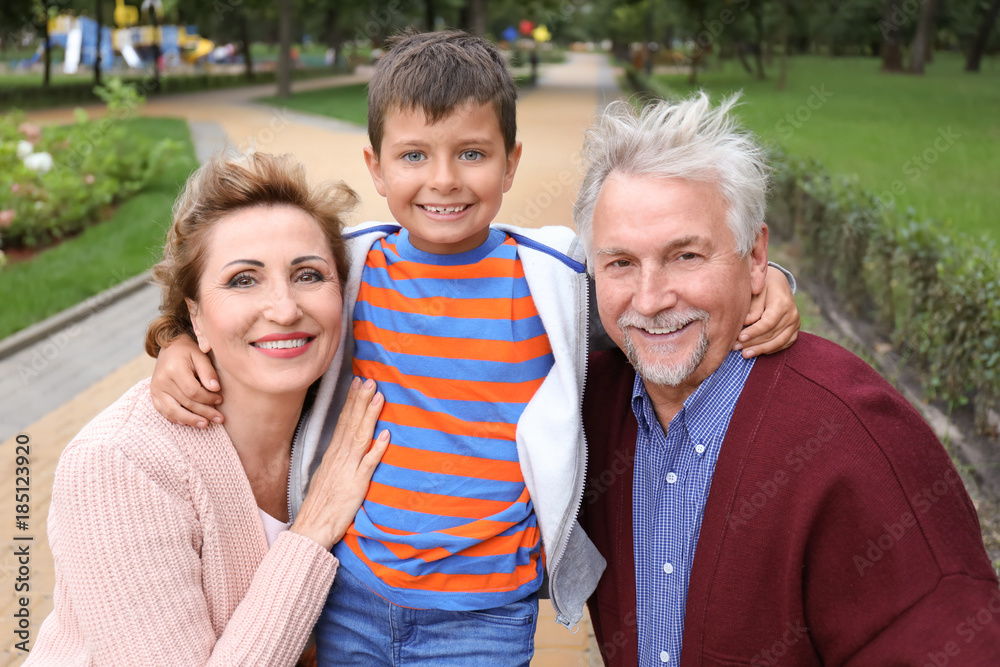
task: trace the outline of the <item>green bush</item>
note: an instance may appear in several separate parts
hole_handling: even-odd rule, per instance
[[[129,130],[128,120],[145,101],[132,87],[112,79],[106,86],[95,91],[107,103],[107,112],[101,120],[89,121],[82,110],[77,110],[77,122],[71,125],[42,129],[23,122],[23,114],[13,113],[0,117],[0,226],[4,227],[0,247],[31,247],[44,246],[76,233],[98,220],[101,210],[143,188],[177,149],[175,142],[134,135]]]
[[[801,249],[804,270],[833,292],[843,308],[857,318],[873,323],[920,372],[928,398],[939,398],[952,405],[966,405],[971,401],[979,431],[989,432],[988,411],[1000,411],[1000,251],[990,239],[972,239],[947,224],[917,217],[912,209],[900,211],[884,205],[876,195],[859,186],[857,179],[831,175],[818,161],[795,158],[774,147],[770,160],[774,170],[768,221],[773,239],[795,242]],[[635,104],[668,96],[655,81],[626,64],[624,68],[626,82],[636,93]]]
[[[776,150],[771,158],[775,171],[768,219],[776,238],[796,240],[800,246],[806,270],[835,292],[844,307],[857,316],[873,322],[921,370],[927,395],[960,406],[972,401],[979,430],[986,432],[988,410],[997,410],[1000,399],[1000,252],[990,240],[975,241],[936,221],[916,218],[914,212],[882,207],[875,196],[850,179],[833,178],[815,161],[793,159]]]

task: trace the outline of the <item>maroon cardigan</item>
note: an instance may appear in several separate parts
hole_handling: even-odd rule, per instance
[[[950,459],[922,418],[903,397],[858,357],[823,339],[803,333],[789,350],[757,360],[736,406],[715,470],[692,569],[681,660],[682,667],[701,665],[1000,665],[1000,589],[983,547],[977,515]],[[588,605],[605,663],[626,666],[637,665],[636,598],[632,518],[633,473],[637,424],[630,403],[635,373],[619,350],[592,354],[584,406],[590,463],[581,522],[609,565]]]

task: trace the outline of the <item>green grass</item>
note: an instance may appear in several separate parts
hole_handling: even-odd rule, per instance
[[[791,156],[817,158],[834,174],[856,175],[863,187],[879,194],[890,193],[893,185],[902,193],[894,196],[897,209],[911,207],[921,216],[952,222],[955,228],[974,235],[985,234],[1000,239],[1000,229],[995,220],[996,190],[1000,165],[1000,59],[986,59],[979,75],[963,73],[963,59],[958,54],[938,53],[924,76],[880,74],[878,59],[858,58],[797,57],[790,60],[786,91],[776,90],[777,62],[768,69],[769,79],[762,82],[753,79],[734,61],[699,74],[699,84],[715,98],[742,88],[745,100],[739,112],[747,126],[765,140],[779,143]],[[685,74],[656,76],[656,83],[676,95],[692,91]]]
[[[146,270],[158,260],[170,218],[171,207],[182,185],[197,163],[186,122],[178,119],[139,118],[129,121],[136,132],[176,140],[184,146],[183,151],[143,190],[119,206],[110,220],[88,228],[78,236],[23,262],[12,263],[0,270],[0,292],[3,296],[3,307],[0,311],[0,338],[7,336]]]
[[[347,121],[365,127],[367,120],[367,84],[361,83],[300,92],[284,99],[272,96],[256,100],[274,106],[289,108],[298,111],[331,117]]]
[[[5,73],[0,73],[0,86],[43,86],[43,75],[38,72]],[[93,73],[89,70],[72,74],[63,73],[60,68],[53,67],[50,73],[50,85],[87,83],[93,81]]]

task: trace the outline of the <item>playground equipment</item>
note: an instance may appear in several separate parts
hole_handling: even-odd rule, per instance
[[[101,62],[109,66],[114,60],[115,53],[120,54],[129,68],[137,69],[145,67],[152,61],[155,45],[159,45],[159,49],[164,62],[183,62],[194,63],[210,55],[216,46],[213,42],[198,35],[196,26],[163,25],[155,27],[151,25],[138,26],[140,11],[137,7],[125,4],[124,0],[117,0],[114,16],[116,28],[101,26]],[[50,43],[65,50],[63,69],[67,73],[75,73],[81,65],[91,67],[95,64],[97,55],[97,23],[93,19],[61,14],[49,20],[49,31]],[[45,53],[43,43],[28,64],[34,64]],[[144,0],[143,9],[148,10],[150,5],[159,4],[152,0]]]

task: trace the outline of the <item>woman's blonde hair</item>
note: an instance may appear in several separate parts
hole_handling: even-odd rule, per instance
[[[146,352],[154,358],[163,346],[181,335],[194,336],[186,299],[197,300],[199,284],[207,250],[207,239],[216,222],[231,212],[254,207],[283,205],[295,207],[310,215],[319,225],[327,239],[335,261],[339,284],[343,285],[347,277],[348,267],[344,240],[342,236],[343,216],[356,205],[358,198],[354,191],[340,181],[309,188],[303,166],[291,156],[262,153],[241,154],[231,151],[215,155],[191,176],[173,208],[173,221],[168,233],[161,261],[152,268],[153,281],[162,287],[160,314],[148,327],[145,345]]]

